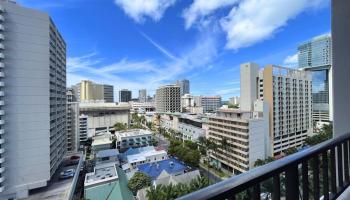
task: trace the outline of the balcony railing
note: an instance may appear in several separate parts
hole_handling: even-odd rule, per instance
[[[223,181],[184,196],[178,199],[186,200],[207,199],[227,199],[232,200],[237,199],[241,199],[242,192],[245,192],[249,199],[266,199],[262,197],[270,196],[272,200],[283,199],[289,200],[302,199],[336,199],[349,185],[349,147],[350,133],[322,143],[260,167],[255,168],[247,172],[230,178]],[[271,184],[270,191],[264,191],[267,187],[262,187],[268,180]]]

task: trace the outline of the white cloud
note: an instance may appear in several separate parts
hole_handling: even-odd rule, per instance
[[[226,44],[226,48],[233,49],[237,49],[250,46],[269,38],[272,37],[275,32],[287,24],[288,21],[307,9],[314,8],[318,8],[328,2],[328,0],[242,0],[240,4],[232,9],[228,15],[220,20],[221,26],[226,33],[227,42]]]
[[[125,13],[137,22],[140,23],[144,21],[145,17],[149,17],[156,21],[160,20],[162,17],[166,9],[171,6],[174,5],[176,0],[115,0],[115,4],[123,9]]]
[[[141,88],[146,88],[151,94],[159,86],[165,83],[170,83],[179,78],[186,73],[194,69],[206,68],[213,60],[217,56],[216,47],[216,41],[215,37],[209,37],[209,35],[203,35],[195,44],[183,52],[180,56],[175,59],[170,58],[165,61],[144,60],[140,61],[130,60],[126,58],[116,61],[110,64],[102,64],[103,58],[100,58],[96,52],[85,55],[76,57],[69,57],[67,60],[67,69],[68,85],[72,85],[82,80],[87,79],[91,80],[95,82],[114,85],[115,89],[115,97],[117,97],[117,91],[120,89],[127,88],[132,90],[135,92]],[[159,44],[155,47],[159,49],[165,49]],[[154,41],[150,38],[146,40],[150,40]],[[172,55],[168,50],[167,52]]]
[[[216,95],[225,96],[229,95],[233,96],[239,93],[240,89],[239,87],[234,87],[236,88],[221,89],[216,91]]]
[[[238,0],[194,0],[190,7],[184,10],[183,15],[185,19],[185,25],[186,29],[190,28],[198,19],[204,23],[208,23],[208,21],[204,18],[207,16],[211,14],[216,10],[220,8],[221,8],[235,4]]]
[[[293,54],[295,55],[290,55],[286,57],[283,63],[285,64],[283,65],[290,66],[296,66],[298,63],[298,53]]]

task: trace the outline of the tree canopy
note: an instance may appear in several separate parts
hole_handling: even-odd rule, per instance
[[[175,199],[182,196],[208,186],[209,184],[207,178],[198,176],[197,178],[192,180],[191,182],[187,184],[183,183],[179,183],[175,185],[171,184],[167,185],[161,185],[155,186],[157,187],[151,186],[147,191],[146,197],[150,200],[170,200]]]
[[[312,146],[320,143],[327,140],[332,138],[333,133],[332,129],[333,130],[332,124],[326,125],[328,124],[325,124],[320,131],[320,132],[314,135],[309,137],[309,135],[305,140],[305,144],[308,145]]]
[[[147,174],[140,172],[136,172],[130,180],[129,179],[128,185],[129,189],[135,194],[137,193],[137,191],[143,188],[151,185],[151,179]]]

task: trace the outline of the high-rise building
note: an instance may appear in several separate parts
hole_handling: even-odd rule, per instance
[[[83,101],[84,102],[95,101],[114,102],[114,89],[112,85],[100,84],[98,84],[88,80],[84,80],[79,83],[73,86],[72,87],[74,96],[79,102]]]
[[[331,88],[332,59],[332,38],[329,34],[320,36],[314,38],[309,41],[305,42],[298,47],[298,51],[299,67],[304,70],[312,72],[312,87],[313,109],[313,121],[320,125],[332,121],[332,92]]]
[[[104,84],[103,86],[104,98],[103,98],[106,103],[110,103],[114,102],[114,89],[112,85],[108,85]]]
[[[80,84],[80,101],[100,100],[104,100],[104,96],[103,85],[93,83],[92,81],[86,80],[82,80]]]
[[[209,122],[208,127],[208,138],[214,142],[217,146],[216,150],[209,153],[213,163],[216,163],[217,167],[223,168],[235,174],[243,173],[254,167],[254,165],[257,159],[264,159],[272,155],[271,144],[271,140],[269,136],[269,109],[269,104],[261,99],[258,99],[257,88],[257,82],[259,69],[258,65],[252,65],[246,68],[241,67],[241,86],[240,90],[242,103],[245,102],[240,109],[232,109],[228,108],[224,109],[220,109],[214,114],[208,117]]]
[[[67,126],[67,152],[77,152],[77,151],[79,147],[79,105],[75,98],[73,89],[71,88],[67,88],[66,96],[67,102],[67,114],[66,118]]]
[[[66,95],[67,102],[76,102],[77,101],[75,97],[73,88],[67,88]]]
[[[208,138],[217,144],[217,147],[215,151],[210,151],[210,156],[213,161],[212,163],[216,163],[217,167],[226,169],[234,174],[237,174],[245,172],[254,167],[254,164],[257,159],[264,159],[271,155],[269,134],[268,105],[260,100],[258,100],[253,103],[256,107],[250,111],[246,111],[234,109],[219,109],[215,114],[208,117],[209,123]]]
[[[67,102],[67,120],[66,118],[67,124],[67,152],[77,152],[79,147],[79,103],[77,102]]]
[[[181,80],[177,80],[176,82],[176,85],[180,86],[180,93],[182,97],[185,94],[190,94],[190,84],[189,80],[185,79]]]
[[[83,114],[79,116],[79,147],[82,143],[83,145],[88,139],[88,116]]]
[[[156,111],[159,112],[181,112],[181,101],[180,90],[180,86],[176,85],[166,85],[159,87],[156,91]]]
[[[66,153],[66,44],[53,22],[47,13],[23,7],[11,1],[0,1],[0,81],[0,115],[0,199],[19,199],[27,197],[29,190],[45,186],[57,169]]]
[[[272,141],[273,153],[276,155],[291,147],[301,147],[307,136],[312,133],[312,119],[311,74],[308,72],[270,65],[266,66],[263,70],[259,71],[259,65],[252,63],[246,63],[241,65],[241,110],[251,110],[253,106],[252,101],[259,99],[268,103],[270,116],[269,118],[270,136]]]
[[[221,96],[200,96],[201,104],[201,105],[203,108],[203,112],[207,113],[208,112],[216,112],[221,106]]]
[[[132,91],[131,91],[127,89],[123,89],[119,91],[119,102],[128,102],[132,100]]]
[[[143,103],[147,101],[147,93],[146,89],[142,89],[140,90],[139,91],[139,102]]]
[[[229,99],[229,103],[233,105],[239,105],[240,103],[240,97],[238,96],[234,96],[236,97],[232,97]]]

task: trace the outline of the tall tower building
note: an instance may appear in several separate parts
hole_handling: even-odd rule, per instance
[[[85,101],[99,101],[103,100],[106,102],[114,102],[114,89],[113,85],[99,84],[93,82],[88,80],[83,80],[72,87],[73,93],[78,102]]]
[[[174,85],[166,85],[159,87],[156,91],[156,111],[159,112],[181,112],[181,101],[180,90],[180,86]]]
[[[332,38],[329,34],[316,37],[311,40],[299,45],[298,49],[299,67],[303,70],[312,72],[312,87],[313,109],[313,121],[319,124],[328,123],[332,121],[332,92],[331,88],[332,58]]]
[[[201,103],[200,103],[203,108],[203,112],[216,112],[221,106],[221,96],[200,96]]]
[[[312,119],[311,76],[309,72],[270,65],[259,71],[259,69],[256,64],[251,63],[241,64],[241,77],[251,77],[245,80],[252,81],[248,84],[246,84],[244,89],[241,88],[241,95],[242,99],[241,106],[241,110],[243,110],[251,107],[251,105],[246,104],[244,98],[252,99],[256,98],[265,102],[268,104],[270,116],[269,117],[270,136],[272,143],[273,152],[276,156],[288,148],[295,147],[301,147],[307,136],[312,133]]]
[[[80,99],[81,101],[98,100],[103,100],[104,98],[104,86],[99,84],[96,84],[91,81],[87,80],[83,80],[80,84]]]
[[[123,89],[119,91],[119,102],[127,102],[131,101],[132,97],[132,91],[125,89]]]
[[[45,186],[59,166],[66,152],[66,44],[53,22],[47,13],[23,7],[13,2],[1,0],[0,5],[0,85],[0,124],[0,199],[19,199],[27,197],[29,190]]]
[[[110,103],[114,102],[114,90],[113,85],[105,85],[107,84],[103,85],[103,87],[104,97],[103,97],[105,102]]]
[[[185,79],[181,80],[177,80],[176,82],[176,85],[180,86],[180,93],[182,97],[185,94],[190,94],[190,84],[189,80]]]
[[[146,89],[143,89],[139,90],[139,102],[143,102],[142,103],[147,101],[147,93]]]
[[[67,126],[67,152],[77,152],[77,151],[79,147],[79,142],[78,138],[79,134],[79,103],[77,102],[73,93],[74,93],[72,88],[67,88],[67,94],[66,92],[67,98],[67,120],[66,118]]]

